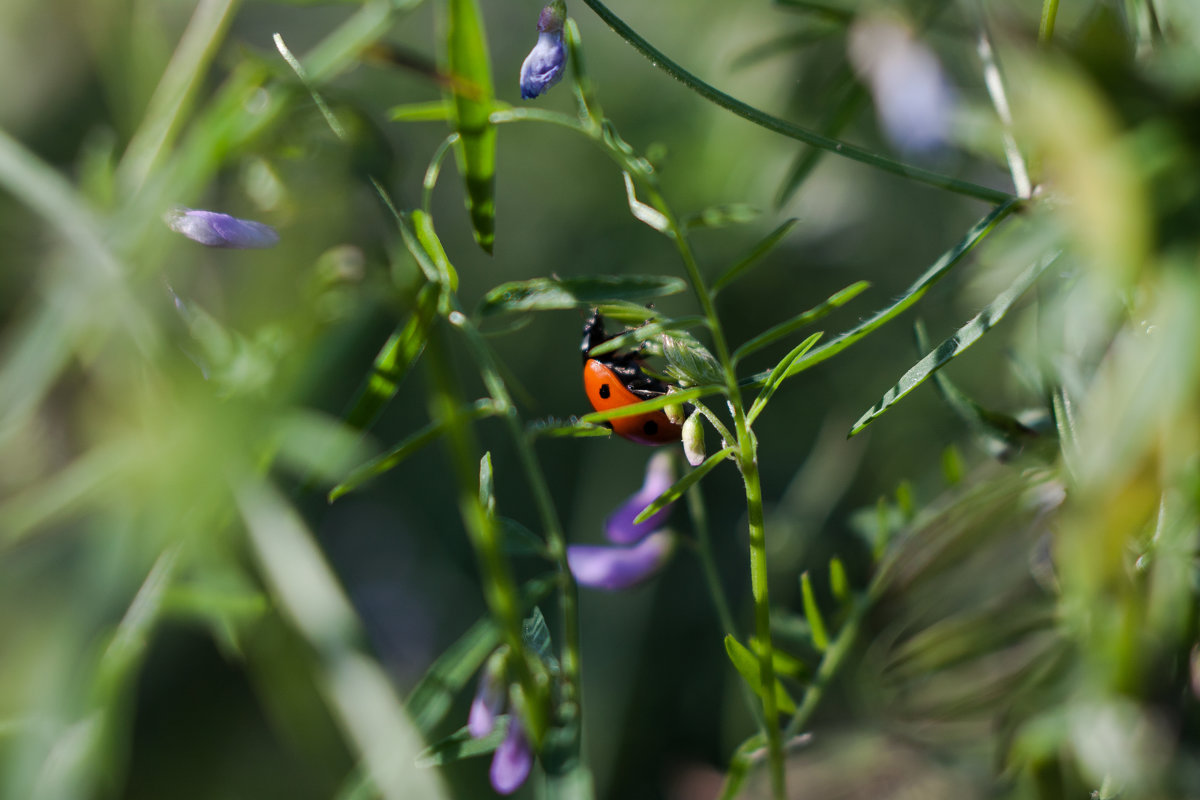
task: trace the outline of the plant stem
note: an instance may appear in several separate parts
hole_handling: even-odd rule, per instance
[[[599,0],[583,0],[604,22],[655,65],[709,101],[769,130],[876,168],[945,190],[997,204],[1011,198],[1009,194],[888,158],[858,147],[822,135],[761,111],[713,87],[686,70],[652,45],[612,12]]]
[[[1058,0],[1043,0],[1042,12],[1039,26],[1038,39],[1039,45],[1044,46],[1048,45],[1053,36],[1058,6]]]
[[[559,598],[564,630],[563,635],[562,666],[564,679],[563,700],[568,715],[577,715],[580,701],[580,653],[577,586],[570,572],[566,556],[565,537],[542,469],[537,459],[515,405],[499,372],[494,358],[482,336],[468,317],[458,309],[450,314],[450,322],[464,332],[471,351],[499,415],[503,417],[513,440],[532,491],[547,542],[547,553],[555,563],[561,578]]]

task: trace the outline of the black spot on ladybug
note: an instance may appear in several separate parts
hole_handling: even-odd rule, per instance
[[[611,393],[609,385],[607,383],[601,385],[599,389],[599,394],[601,398],[606,399],[610,397]]]
[[[655,435],[658,431],[658,424],[653,420],[649,420],[644,423],[643,427],[643,431],[646,435],[651,436]]]

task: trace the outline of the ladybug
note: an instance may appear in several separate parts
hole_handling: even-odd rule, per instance
[[[602,316],[596,310],[584,325],[581,347],[584,388],[592,407],[597,411],[605,411],[626,406],[664,395],[669,390],[666,383],[645,373],[641,366],[642,358],[637,352],[613,352],[593,357],[588,354],[593,348],[615,337],[606,335]],[[659,409],[636,415],[614,418],[604,424],[622,437],[637,443],[651,446],[662,445],[680,441],[682,427],[671,420],[663,410]]]

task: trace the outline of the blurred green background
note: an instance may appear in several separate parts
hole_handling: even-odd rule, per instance
[[[0,18],[0,794],[16,798],[348,797],[363,744],[322,678],[331,663],[282,595],[293,578],[319,615],[323,589],[305,595],[303,554],[268,567],[242,520],[277,507],[248,489],[268,471],[295,507],[361,621],[338,634],[370,654],[399,696],[486,610],[445,452],[432,445],[364,489],[327,504],[324,488],[428,422],[426,372],[416,368],[362,441],[338,427],[386,337],[411,310],[420,274],[367,178],[377,177],[401,208],[413,208],[445,123],[392,123],[389,108],[440,98],[438,3],[292,3],[161,0],[5,0]],[[905,552],[856,652],[812,723],[820,756],[801,751],[789,766],[811,797],[978,796],[1196,796],[1200,786],[1189,652],[1195,639],[1196,341],[1200,16],[1191,1],[1063,4],[1052,47],[1037,48],[1040,2],[912,2],[893,8],[938,55],[960,106],[952,146],[916,159],[925,167],[1010,192],[1012,188],[976,47],[983,18],[1005,66],[1018,141],[1044,191],[903,317],[842,355],[786,383],[758,425],[775,606],[796,615],[804,569],[827,601],[826,562],[839,554],[858,588],[870,581],[874,508],[907,523],[914,564]],[[829,155],[781,207],[778,192],[803,146],[712,106],[642,58],[579,2],[570,2],[605,112],[638,152],[651,154],[677,213],[742,203],[758,212],[751,221],[694,233],[703,273],[715,278],[785,218],[800,222],[760,267],[719,295],[718,310],[735,345],[861,279],[872,288],[820,324],[831,336],[890,303],[989,210],[989,205]],[[655,581],[623,593],[582,592],[585,748],[600,798],[715,798],[730,752],[753,731],[698,562],[685,548]],[[474,245],[456,171],[448,161],[432,209],[467,308],[502,281],[610,273],[683,274],[673,246],[629,214],[620,173],[592,144],[555,126],[523,123],[499,126],[496,254]],[[629,24],[704,80],[757,107],[818,130],[857,83],[846,61],[846,22],[880,9],[846,2],[823,14],[805,3],[663,0],[612,4]],[[1040,431],[1039,443],[1005,459],[926,385],[852,440],[848,429],[922,354],[910,331],[918,316],[938,343],[988,303],[1027,263],[1054,246],[1068,251],[1037,290],[947,373],[967,395]],[[605,516],[640,485],[648,450],[617,438],[545,438],[536,446],[570,542],[600,543]],[[585,414],[577,351],[583,312],[557,311],[489,331],[525,420]],[[703,484],[717,562],[740,625],[750,625],[744,491],[731,467]],[[273,224],[282,242],[270,251],[207,250],[168,231],[160,216],[171,205],[217,210]],[[482,2],[498,99],[518,104],[517,70],[535,38],[536,2]],[[271,43],[276,32],[302,56],[351,18],[371,23],[321,79],[322,93],[351,135],[340,143]],[[476,426],[495,463],[499,512],[537,529],[532,498],[500,422]],[[866,98],[838,136],[897,159]],[[1062,465],[1052,397],[1075,398],[1081,421],[1074,465]],[[488,793],[485,758],[441,769],[449,797]],[[573,114],[576,102],[566,81],[535,104]],[[770,367],[795,343],[779,343],[745,363],[746,374]],[[452,363],[473,398],[485,390],[458,348]],[[698,313],[686,293],[655,304],[667,316]],[[465,721],[469,688],[433,739]],[[943,467],[950,446],[970,477],[958,485]],[[202,64],[193,84],[171,85],[189,57]],[[543,564],[516,559],[518,577],[539,575]]]

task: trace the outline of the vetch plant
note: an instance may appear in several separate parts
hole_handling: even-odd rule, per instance
[[[113,19],[81,50],[70,25],[43,38],[82,55],[110,103],[54,108],[77,93],[66,81],[11,131],[55,130],[53,142],[0,131],[8,265],[0,314],[0,597],[23,613],[0,620],[0,795],[16,797],[242,795],[269,773],[275,794],[400,799],[515,792],[564,799],[688,789],[664,764],[682,757],[688,775],[722,773],[720,798],[867,795],[886,783],[949,797],[1169,797],[1200,795],[1195,570],[1200,528],[1200,286],[1193,109],[1200,27],[1184,0],[1075,5],[1056,33],[1057,0],[1040,8],[904,3],[888,18],[854,4],[782,0],[752,13],[738,4],[661,0],[673,34],[716,44],[762,27],[741,63],[777,87],[770,112],[724,91],[726,65],[663,51],[653,22],[638,31],[599,0],[577,0],[629,50],[589,71],[579,27],[560,1],[545,6],[517,88],[527,100],[565,82],[574,101],[565,113],[497,97],[491,75],[517,75],[520,54],[489,31],[478,0],[438,0],[440,39],[414,29],[419,0],[366,1],[320,38],[306,8],[279,7],[279,29],[321,39],[306,53],[239,21],[236,2],[203,0],[183,31],[170,19]],[[237,185],[259,200],[266,175],[296,234],[283,249],[272,227],[209,210],[176,209],[165,217],[172,230],[207,247],[249,248],[278,269],[224,271],[158,228],[161,208]],[[650,579],[679,556],[672,582],[703,581],[704,593],[587,594],[581,616],[579,586],[616,591]],[[947,143],[947,120],[974,97],[960,155],[939,170],[907,162]],[[794,164],[770,191],[778,204],[805,210],[819,189],[824,213],[774,219],[760,179],[788,156]],[[205,693],[199,718],[169,687],[223,685],[232,671],[246,679],[235,701]],[[594,500],[633,488],[646,461],[642,487],[605,520],[605,545],[566,544],[596,536]],[[321,254],[345,247],[360,255],[345,286],[330,280]],[[193,730],[187,760],[151,731],[169,723]],[[676,80],[601,103],[601,89],[639,85],[655,69]],[[702,126],[685,92],[739,119]],[[163,65],[157,88],[129,78],[129,66]],[[872,114],[898,157],[875,151]],[[409,126],[448,125],[439,145]],[[430,162],[415,182],[408,162],[427,147]],[[383,121],[380,92],[406,98]],[[730,685],[744,708],[717,699]],[[513,245],[494,248],[498,222]]]

